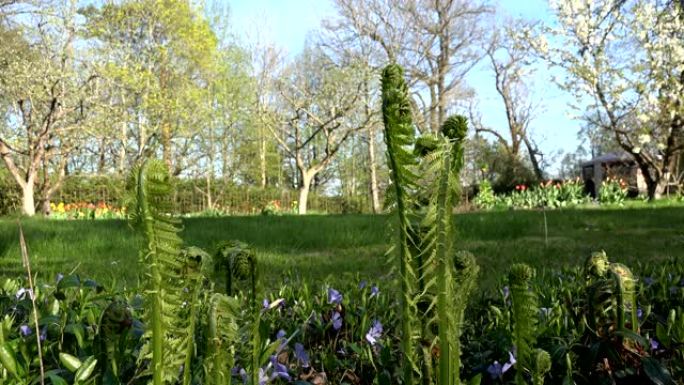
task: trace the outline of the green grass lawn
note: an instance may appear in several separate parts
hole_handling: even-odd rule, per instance
[[[630,264],[639,261],[647,263],[684,255],[684,207],[641,207],[618,209],[587,209],[547,211],[548,243],[544,235],[544,217],[542,211],[511,211],[458,214],[456,220],[459,236],[458,246],[474,253],[482,269],[482,286],[488,287],[502,277],[513,262],[526,262],[538,268],[567,266],[581,262],[592,251],[604,249],[612,260]],[[220,240],[237,239],[251,243],[260,254],[264,273],[270,283],[280,282],[289,274],[297,275],[312,283],[327,281],[332,283],[358,275],[362,278],[376,279],[390,273],[391,267],[384,256],[392,238],[388,216],[352,215],[326,216],[268,216],[185,219],[182,236],[187,244],[210,249]],[[63,221],[31,219],[22,223],[32,259],[33,270],[38,273],[39,280],[52,279],[56,273],[76,272],[109,285],[113,280],[128,287],[137,285],[138,253],[142,239],[123,221],[113,220],[91,221]],[[18,243],[18,228],[15,220],[0,219],[0,276],[11,277],[23,274]]]

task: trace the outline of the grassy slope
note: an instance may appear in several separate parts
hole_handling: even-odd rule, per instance
[[[499,279],[513,262],[523,261],[538,267],[558,267],[579,262],[591,251],[605,249],[613,260],[629,263],[636,261],[655,261],[666,258],[684,256],[684,207],[666,207],[661,208],[634,208],[618,210],[568,210],[547,212],[549,235],[547,247],[544,240],[543,213],[534,211],[517,211],[459,214],[457,218],[461,246],[475,253],[482,268],[483,283],[486,287]],[[391,237],[386,216],[345,216],[194,218],[185,220],[184,238],[187,244],[210,249],[218,240],[239,239],[251,243],[261,253],[265,272],[271,282],[278,282],[288,270],[311,281],[339,280],[358,273],[361,277],[374,279],[389,272],[384,255]],[[122,221],[49,221],[36,219],[23,221],[23,225],[33,261],[33,267],[43,279],[75,269],[81,274],[108,283],[114,278],[136,285],[137,260],[140,238]],[[10,220],[0,220],[0,276],[15,276],[22,273],[18,244],[17,222]]]

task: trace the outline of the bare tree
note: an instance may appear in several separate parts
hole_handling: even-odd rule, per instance
[[[370,43],[385,54],[376,58],[375,67],[383,66],[387,61],[400,63],[405,69],[410,79],[418,111],[423,118],[421,123],[433,132],[437,131],[464,88],[463,79],[483,55],[481,47],[486,35],[483,19],[491,11],[489,7],[473,0],[334,0],[340,17],[326,23],[327,28],[337,32],[343,41]]]
[[[22,212],[29,216],[35,214],[35,186],[39,190],[42,210],[48,213],[50,197],[62,183],[68,158],[77,143],[75,134],[82,121],[86,95],[93,77],[78,76],[74,62],[74,49],[75,29],[73,23],[75,8],[73,3],[62,8],[38,12],[25,19],[35,24],[27,26],[26,35],[17,33],[14,37],[20,41],[34,41],[31,45],[18,43],[13,45],[14,49],[0,76],[0,93],[9,104],[3,104],[5,119],[0,127],[0,157],[22,191]]]
[[[351,64],[360,65],[363,75],[362,95],[363,113],[368,124],[364,131],[363,141],[366,145],[367,153],[367,158],[368,186],[372,213],[377,213],[381,211],[378,177],[378,164],[377,160],[378,144],[383,145],[382,141],[378,136],[382,122],[379,113],[380,109],[379,86],[378,79],[380,70],[375,63],[380,63],[377,47],[370,41],[352,38],[343,33],[339,33],[339,26],[329,22],[325,22],[326,26],[320,38],[318,43],[337,64],[342,66]]]
[[[308,196],[312,182],[317,175],[328,167],[343,144],[353,132],[359,131],[367,125],[366,119],[359,119],[360,98],[363,81],[355,77],[356,70],[352,67],[338,67],[322,54],[320,50],[307,48],[284,73],[279,84],[279,89],[283,107],[284,122],[277,128],[272,130],[273,135],[285,153],[293,159],[299,174],[298,186],[299,192],[298,211],[301,215],[306,213]]]
[[[522,27],[521,23],[511,23],[518,26],[500,31],[493,36],[492,42],[486,52],[494,78],[496,90],[503,104],[507,121],[507,137],[495,129],[484,126],[471,110],[471,119],[474,123],[476,132],[493,135],[513,159],[520,159],[523,145],[526,150],[535,175],[538,180],[543,179],[543,172],[540,165],[542,154],[532,139],[530,133],[530,124],[533,120],[536,107],[535,103],[531,100],[525,83],[527,75],[531,72],[529,60],[531,56],[530,52],[512,38],[515,33],[514,29]]]

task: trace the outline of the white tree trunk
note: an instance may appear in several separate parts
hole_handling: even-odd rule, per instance
[[[25,184],[22,188],[22,211],[24,215],[31,216],[35,216],[34,184],[32,180]]]
[[[375,130],[373,126],[369,127],[368,136],[369,143],[368,147],[369,155],[370,181],[370,188],[372,208],[372,213],[378,213],[381,209],[379,199],[377,176],[377,166],[375,154]]]
[[[299,193],[298,210],[298,214],[303,215],[307,213],[307,204],[311,181],[312,181],[314,174],[309,174],[303,171],[302,173],[302,180],[300,186]]]

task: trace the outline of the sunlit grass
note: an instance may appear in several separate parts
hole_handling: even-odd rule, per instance
[[[511,211],[458,214],[456,220],[459,246],[475,253],[482,269],[482,287],[489,287],[503,276],[513,262],[525,262],[537,267],[558,267],[581,262],[592,251],[604,249],[613,261],[627,263],[656,261],[684,255],[684,207],[642,206],[638,208],[561,210],[547,211],[548,239],[545,239],[543,213],[539,211]],[[190,218],[185,220],[183,236],[186,244],[211,249],[219,240],[238,239],[252,244],[261,255],[263,275],[274,286],[288,275],[298,276],[312,283],[335,282],[357,276],[374,279],[391,273],[385,254],[391,235],[388,216],[352,215],[318,216],[269,216],[214,218]],[[40,280],[50,280],[59,272],[75,271],[108,284],[115,280],[119,285],[136,286],[138,277],[138,255],[141,239],[124,221],[114,220],[92,221],[53,221],[41,219],[22,220],[33,263]],[[15,220],[0,220],[0,275],[5,277],[23,274],[18,245],[18,232]]]

